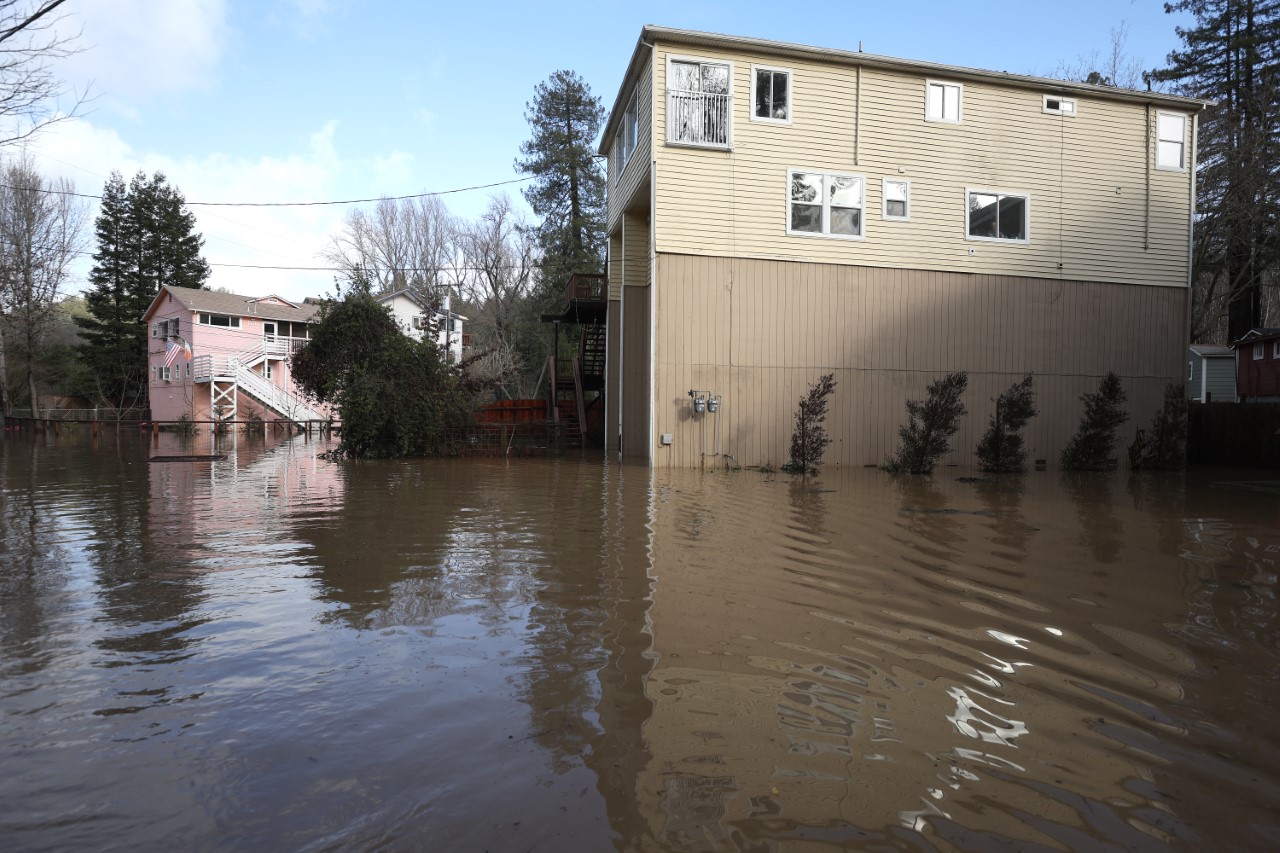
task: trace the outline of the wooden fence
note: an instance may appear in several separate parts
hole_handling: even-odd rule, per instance
[[[1193,464],[1221,465],[1262,468],[1280,468],[1280,403],[1201,403],[1191,402],[1189,408],[1188,439],[1188,461]]]

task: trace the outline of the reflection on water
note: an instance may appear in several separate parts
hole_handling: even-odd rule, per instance
[[[152,848],[336,848],[717,850],[1272,847],[1280,836],[1280,761],[1270,712],[1280,672],[1276,593],[1280,548],[1277,491],[1226,473],[914,479],[855,469],[808,479],[650,471],[576,459],[326,463],[316,441],[124,433],[5,437],[0,449],[0,836],[5,849]],[[221,461],[148,462],[150,454],[206,454],[220,450]]]

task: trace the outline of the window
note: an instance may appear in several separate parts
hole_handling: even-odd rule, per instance
[[[199,323],[203,325],[236,328],[240,328],[240,317],[236,316],[221,315],[217,314],[201,313],[199,316]]]
[[[1156,164],[1158,169],[1173,170],[1184,170],[1185,163],[1186,116],[1181,114],[1157,113],[1157,153]]]
[[[619,130],[617,139],[618,151],[618,167],[617,174],[621,174],[636,147],[638,138],[638,121],[636,97],[636,93],[634,93],[624,114],[621,128]]]
[[[179,335],[179,319],[175,318],[171,319],[157,321],[153,324],[152,333],[152,338],[165,338]]]
[[[696,60],[670,58],[668,64],[667,87],[668,98],[667,121],[667,139],[669,143],[728,148],[731,143],[731,72],[729,64]]]
[[[883,218],[887,220],[909,220],[909,181],[893,179],[883,179]]]
[[[752,120],[784,124],[791,124],[791,101],[790,70],[760,66],[752,66],[752,101],[753,105]]]
[[[793,170],[789,171],[788,219],[788,234],[811,234],[858,238],[863,237],[864,180],[861,176]]]
[[[273,378],[274,371],[272,362],[269,360],[263,361],[263,377],[269,380]]]
[[[927,94],[926,101],[926,119],[930,121],[957,123],[961,122],[961,104],[962,86],[959,84],[928,81],[926,85]]]
[[[1272,355],[1273,359],[1280,359],[1280,340],[1276,340],[1273,344],[1273,351]]]
[[[1075,99],[1052,95],[1044,95],[1042,109],[1044,113],[1074,117],[1076,114],[1076,103]]]
[[[966,231],[968,239],[1009,241],[1025,243],[1029,241],[1029,197],[1024,194],[1002,193],[983,190],[967,190]]]
[[[1253,344],[1252,351],[1252,360],[1263,360],[1265,351],[1264,344],[1260,342]]]

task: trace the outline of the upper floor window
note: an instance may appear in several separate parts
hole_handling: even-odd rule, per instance
[[[1186,115],[1171,113],[1157,113],[1157,153],[1156,164],[1158,169],[1179,170],[1185,169],[1185,157]]]
[[[180,334],[180,320],[177,318],[157,321],[153,326],[152,333],[152,337],[161,338],[166,338],[172,336],[176,336]]]
[[[791,74],[789,70],[762,66],[752,66],[752,83],[753,89],[752,100],[753,106],[752,119],[758,121],[791,124]]]
[[[962,85],[935,81],[927,81],[926,88],[926,119],[932,121],[960,123],[962,114]]]
[[[967,195],[966,218],[966,231],[968,239],[1009,241],[1025,243],[1029,241],[1029,197],[1023,194],[1001,193],[982,190],[968,190]]]
[[[668,64],[667,142],[673,143],[726,148],[731,145],[731,69],[727,63],[671,58]]]
[[[622,125],[618,133],[618,175],[624,169],[637,144],[638,138],[638,120],[636,95],[634,92],[623,117]]]
[[[1265,353],[1265,348],[1263,343],[1257,341],[1252,348],[1252,360],[1263,360]]]
[[[790,170],[789,175],[788,216],[788,234],[815,234],[845,237],[863,237],[864,180],[862,176],[854,175]]]
[[[1042,111],[1047,114],[1054,114],[1074,117],[1076,114],[1076,99],[1063,97],[1055,95],[1043,95],[1043,102]]]
[[[240,317],[216,314],[202,313],[199,316],[199,324],[203,325],[236,328],[240,328]]]
[[[883,217],[888,220],[909,220],[909,181],[894,179],[883,179]]]

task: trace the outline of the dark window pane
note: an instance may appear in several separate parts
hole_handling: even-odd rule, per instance
[[[999,236],[1003,239],[1022,240],[1026,239],[1026,221],[1027,203],[1025,198],[1016,196],[1005,196],[1000,198],[999,207]]]
[[[808,232],[821,233],[822,205],[809,205],[793,203],[791,207],[791,230]]]
[[[776,119],[785,120],[789,118],[787,105],[788,99],[789,74],[778,72],[772,75],[772,118]]]
[[[830,225],[832,234],[861,235],[861,213],[860,209],[836,208],[832,207],[830,214]]]
[[[886,202],[886,212],[888,216],[895,217],[906,217],[906,205],[904,201],[891,199]]]
[[[988,194],[976,193],[971,193],[969,197],[969,235],[975,237],[997,237],[997,196]]]
[[[757,117],[766,118],[771,117],[771,105],[772,101],[771,84],[772,76],[770,72],[762,70],[756,70],[756,90],[755,113]]]

